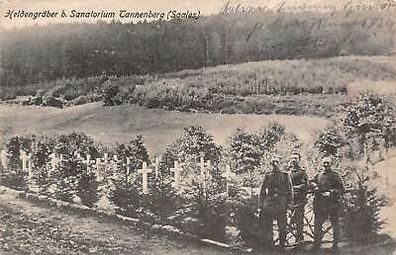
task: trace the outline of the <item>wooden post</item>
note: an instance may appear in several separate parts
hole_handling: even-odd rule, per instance
[[[104,159],[105,165],[107,163],[108,159],[108,153],[104,153]]]
[[[204,158],[202,157],[200,157],[200,163],[198,164],[200,167],[201,173],[201,177],[204,177],[207,173],[211,165],[211,163],[209,159],[207,162],[204,162]]]
[[[90,165],[91,161],[90,162],[91,156],[90,154],[87,154],[86,157],[87,170],[90,169]]]
[[[182,169],[179,166],[179,165],[178,161],[174,161],[174,168],[171,168],[170,171],[174,173],[175,182],[174,183],[174,188],[179,188],[180,180],[180,173]]]
[[[231,168],[229,164],[228,163],[225,167],[225,172],[223,173],[223,177],[227,178],[226,179],[226,183],[227,181],[226,185],[227,195],[229,194],[229,185],[230,179],[233,175],[232,171],[231,173]]]
[[[144,194],[148,194],[148,174],[151,173],[152,173],[152,171],[151,169],[147,167],[147,163],[145,162],[143,162],[142,167],[142,169],[140,169],[139,168],[138,173],[141,173],[143,178],[142,179],[143,192]]]
[[[51,171],[55,171],[57,163],[56,157],[55,153],[52,153],[50,156],[51,162],[50,160],[51,166]],[[61,157],[63,158],[62,154]]]
[[[154,163],[155,171],[155,177],[157,180],[159,173],[160,158],[161,157],[156,157],[155,164]]]
[[[24,173],[27,169],[27,157],[26,152],[21,150],[20,153],[20,158],[22,161],[22,171],[24,171]]]
[[[29,153],[28,158],[28,178],[31,179],[33,175],[32,170],[32,153]]]
[[[96,158],[96,167],[97,173],[99,171],[101,164],[101,158]]]
[[[7,168],[7,152],[3,149],[0,153],[0,161],[2,162],[0,162],[2,166],[4,169]]]
[[[127,164],[126,162],[127,175],[129,178],[130,172],[130,163],[131,165],[130,158],[128,157],[126,158]]]

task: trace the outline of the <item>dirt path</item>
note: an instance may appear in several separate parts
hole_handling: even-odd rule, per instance
[[[131,228],[108,222],[104,219],[98,218],[81,216],[74,213],[67,213],[51,208],[40,207],[8,193],[2,193],[0,196],[0,254],[69,254],[156,254],[160,255],[165,254],[195,255],[204,254],[228,254],[227,252],[217,250],[212,247],[194,245],[179,241],[170,241],[166,237],[148,236]]]
[[[153,236],[119,224],[98,217],[86,216],[70,212],[64,212],[58,209],[46,207],[29,202],[8,192],[0,191],[0,255],[29,254],[118,254],[159,255],[194,255],[209,254],[220,255],[231,254],[228,251],[209,246],[200,245],[178,240],[171,240],[163,236]],[[340,254],[357,254],[361,255],[378,254],[391,255],[394,247],[376,248],[363,248],[356,250],[341,250]],[[251,255],[260,254],[278,254],[271,252],[255,252]],[[319,254],[328,254],[323,249]],[[235,254],[245,254],[242,252],[235,252]],[[306,254],[315,254],[306,252]]]

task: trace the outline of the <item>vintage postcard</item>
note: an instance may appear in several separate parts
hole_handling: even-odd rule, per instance
[[[151,1],[137,0],[0,0],[0,254],[267,254],[396,254],[396,0],[155,0]]]

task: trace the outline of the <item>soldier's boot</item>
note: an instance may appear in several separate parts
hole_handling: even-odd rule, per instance
[[[261,231],[263,235],[263,247],[267,248],[268,249],[272,249],[273,247],[273,220],[271,216],[272,215],[267,215],[263,213],[263,210],[260,216]]]
[[[332,251],[334,252],[338,252],[338,247],[340,232],[338,221],[338,211],[336,210],[330,214],[330,220],[332,225],[333,231],[333,242]]]
[[[282,214],[278,217],[277,218],[277,222],[279,230],[279,249],[282,251],[286,250],[285,249],[286,238],[287,222],[286,212],[282,212]]]
[[[322,241],[323,235],[322,224],[323,226],[324,221],[323,217],[320,216],[322,215],[315,214],[314,227],[314,242],[312,250],[315,251],[319,249]]]
[[[302,243],[304,239],[303,231],[304,225],[304,211],[300,209],[295,211],[296,215],[296,223],[295,221],[296,227],[296,241],[299,245],[302,244]]]
[[[332,251],[336,253],[338,253],[339,247],[338,248],[339,236],[339,228],[338,224],[333,224],[333,242]]]

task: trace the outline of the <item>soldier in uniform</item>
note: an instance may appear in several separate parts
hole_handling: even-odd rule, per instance
[[[325,157],[322,161],[323,167],[323,171],[322,171],[316,175],[313,181],[313,187],[315,192],[314,205],[314,212],[315,216],[314,225],[314,243],[313,250],[319,249],[323,236],[322,224],[329,218],[333,229],[333,250],[338,251],[339,231],[338,221],[339,219],[339,211],[341,207],[340,198],[344,190],[343,182],[339,174],[331,169],[331,158]]]
[[[285,246],[286,236],[287,218],[286,214],[288,208],[293,209],[293,190],[291,180],[289,174],[280,170],[279,165],[279,160],[277,156],[273,156],[271,162],[272,170],[264,175],[263,181],[260,192],[261,209],[260,214],[260,224],[262,228],[264,237],[264,245],[267,246],[273,247],[273,221],[276,219],[279,230],[279,247],[284,250]]]
[[[301,243],[304,239],[303,231],[304,223],[304,219],[305,207],[307,203],[307,197],[309,185],[307,175],[305,170],[301,167],[300,162],[301,157],[299,153],[293,153],[290,164],[289,169],[291,177],[293,187],[294,199],[294,213],[291,221],[295,224],[296,228],[296,242]]]

